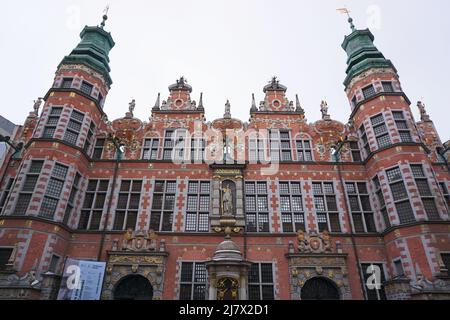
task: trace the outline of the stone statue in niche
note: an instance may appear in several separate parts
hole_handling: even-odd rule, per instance
[[[228,185],[221,189],[222,191],[222,203],[223,215],[226,216],[232,216],[233,214],[233,202],[232,191],[229,187]]]

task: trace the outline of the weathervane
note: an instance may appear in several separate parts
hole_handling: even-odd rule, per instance
[[[110,7],[111,6],[107,5],[104,11],[103,20],[101,24],[101,28],[103,29],[105,27],[107,19],[108,19],[108,14]]]
[[[356,31],[356,29],[353,23],[353,20],[351,16],[350,17],[350,12],[348,8],[347,7],[341,8],[340,8],[336,10],[342,14],[346,14],[348,17],[348,21],[350,24],[350,28],[351,26],[352,31]]]

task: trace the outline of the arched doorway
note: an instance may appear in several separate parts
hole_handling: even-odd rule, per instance
[[[142,276],[138,275],[132,275],[123,278],[119,281],[114,290],[114,300],[152,300],[153,296],[153,288],[148,279]]]
[[[340,298],[339,290],[338,289],[333,282],[329,280],[324,278],[317,277],[309,280],[305,283],[301,290],[301,300],[339,300]]]

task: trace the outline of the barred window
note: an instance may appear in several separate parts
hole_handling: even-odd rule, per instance
[[[370,146],[368,140],[367,135],[364,124],[363,123],[359,129],[359,135],[362,142],[362,145],[366,153],[366,157],[370,155],[371,153]]]
[[[155,181],[155,189],[153,194],[152,209],[151,217],[150,222],[150,229],[157,231],[172,231],[173,218],[173,214],[175,209],[175,198],[177,183],[174,181]]]
[[[361,153],[359,147],[358,142],[354,141],[351,141],[349,145],[350,145],[351,155],[352,153],[352,158],[354,162],[361,162],[362,160]]]
[[[415,179],[415,182],[423,203],[426,214],[427,213],[429,220],[441,220],[435,201],[435,198],[432,193],[422,165],[420,164],[413,164],[415,165],[410,165],[413,175]]]
[[[87,188],[79,222],[78,227],[79,230],[100,230],[100,224],[102,217],[104,206],[109,185],[109,180],[89,180]]]
[[[392,144],[390,138],[384,118],[383,114],[379,114],[371,118],[371,121],[375,135],[378,145],[379,148],[383,148],[388,146]]]
[[[373,274],[373,266],[377,267],[381,271],[380,278],[381,287],[378,290],[375,285],[372,289],[367,286],[363,286],[365,291],[367,300],[387,300],[385,292],[384,284],[386,280],[386,277],[384,272],[384,268],[382,264],[372,263],[362,263],[361,266],[362,279],[364,279],[364,283],[370,283],[369,277]]]
[[[387,147],[391,145],[391,142],[389,134],[385,133],[387,134],[381,135],[377,137],[376,138],[378,145],[379,148],[383,148]]]
[[[49,139],[54,138],[54,136],[63,108],[61,107],[52,107],[49,117],[48,117],[46,125],[45,125],[43,133],[42,138],[46,138]]]
[[[283,232],[296,232],[300,230],[305,231],[305,224],[304,213],[300,182],[279,182],[280,196],[280,204],[281,208],[282,222]]]
[[[63,78],[61,86],[61,88],[68,89],[72,87],[73,78]]]
[[[402,142],[412,142],[412,139],[410,130],[403,111],[392,111],[393,117],[394,119]]]
[[[245,189],[246,192],[245,197],[246,204],[245,202],[247,221],[247,232],[270,232],[269,223],[269,210],[268,205],[267,182],[246,182]]]
[[[5,205],[7,201],[7,199],[12,189],[13,184],[14,182],[14,178],[9,178],[9,179],[6,185],[5,189],[1,195],[0,200],[0,216],[2,212]]]
[[[383,192],[381,188],[381,184],[380,184],[378,176],[375,176],[372,181],[375,188],[375,192],[380,206],[380,210],[387,229],[391,226],[389,217],[386,206],[384,197]]]
[[[206,267],[204,263],[192,262],[181,262],[181,271],[179,297],[180,300],[206,300],[206,292],[207,272]]]
[[[314,201],[319,230],[321,233],[325,230],[332,232],[341,232],[341,229],[339,215],[336,199],[336,196],[334,192],[334,186],[332,182],[313,182],[313,187]]]
[[[142,159],[145,160],[157,160],[158,156],[159,146],[159,142],[160,142],[159,138],[151,138],[149,139],[145,139],[144,144],[143,152],[142,155]]]
[[[85,81],[82,81],[81,87],[80,90],[84,93],[90,96],[93,90],[93,85]]]
[[[386,173],[390,187],[397,211],[398,216],[402,224],[411,222],[415,221],[415,219],[409,199],[407,190],[405,185],[403,181],[403,177],[401,171],[399,167],[394,168],[386,171]]]
[[[84,114],[81,113],[77,111],[73,110],[65,133],[64,138],[63,140],[69,143],[69,144],[76,145],[80,131],[81,131],[82,124],[84,119]]]
[[[376,93],[375,89],[373,85],[370,85],[362,89],[363,94],[365,99],[368,99],[374,96]]]
[[[446,201],[449,207],[450,207],[450,193],[445,182],[441,182],[440,181],[439,186]]]
[[[85,144],[83,149],[85,153],[88,153],[91,146],[93,142],[93,138],[95,130],[95,124],[92,120],[91,122],[86,139]]]
[[[14,215],[25,215],[26,213],[33,194],[38,180],[44,163],[44,161],[34,160],[31,163],[30,167],[26,176],[24,184],[21,191],[15,208]]]
[[[113,230],[126,230],[130,229],[135,230],[137,221],[137,217],[140,206],[140,200],[142,188],[142,180],[122,180],[116,210],[116,212]]]
[[[186,232],[208,232],[210,228],[209,227],[210,196],[210,182],[190,181],[188,187],[188,196],[186,216]]]
[[[248,286],[249,300],[275,300],[274,290],[273,263],[253,263],[250,268],[248,279]]]
[[[66,209],[63,220],[63,223],[67,225],[68,223],[74,207],[75,205],[75,199],[78,193],[81,176],[79,173],[76,173],[72,186],[71,192],[68,201]]]
[[[94,148],[93,155],[93,159],[96,160],[101,160],[102,158],[104,148],[106,140],[105,138],[97,138]]]
[[[204,139],[198,138],[192,138],[191,140],[190,153],[190,160],[195,163],[196,163],[200,162],[204,160],[204,156],[206,143]]]
[[[370,199],[365,182],[346,182],[346,188],[350,205],[350,209],[352,213],[354,232],[358,233],[373,232],[377,232],[375,224],[373,211],[371,206]]]
[[[269,130],[269,139],[271,159],[272,162],[283,161],[292,161],[291,144],[290,133],[289,131],[281,130],[275,129],[277,130]]]
[[[45,195],[40,209],[39,216],[48,219],[53,219],[62,191],[68,171],[68,167],[62,165],[57,163],[54,167],[49,181],[47,187]]]
[[[388,92],[389,93],[394,92],[394,91],[393,87],[392,82],[388,81],[384,81],[383,80],[382,85],[384,92]]]
[[[297,140],[296,143],[297,157],[297,161],[311,161],[313,160],[312,155],[312,144],[310,140]]]

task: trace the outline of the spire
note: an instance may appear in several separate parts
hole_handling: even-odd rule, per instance
[[[159,92],[157,98],[157,99],[153,108],[154,111],[159,111],[160,109],[160,98],[161,94]]]
[[[103,28],[108,17],[105,13],[101,26],[86,26],[82,31],[80,35],[81,41],[71,53],[63,59],[59,67],[66,64],[84,64],[92,68],[103,75],[108,84],[111,85],[112,81],[109,74],[111,70],[109,64],[109,51],[116,45],[110,33],[105,31]]]
[[[352,32],[356,31],[355,25],[353,24],[353,20],[351,16],[350,17],[350,12],[348,8],[344,7],[344,8],[337,9],[337,11],[343,14],[346,14],[348,18],[348,21],[350,25]]]
[[[200,110],[204,110],[203,101],[203,91],[200,95],[200,98],[198,108]]]
[[[224,119],[231,119],[231,105],[229,100],[228,99],[225,105],[225,110]]]
[[[252,101],[251,112],[257,112],[258,110],[256,104],[255,95],[253,92],[252,97]]]
[[[397,72],[397,71],[391,61],[385,58],[384,56],[377,48],[374,44],[374,36],[369,29],[361,30],[356,29],[353,23],[353,20],[347,12],[341,11],[348,14],[349,18],[348,20],[352,29],[352,33],[345,37],[342,47],[346,52],[348,56],[348,60],[347,61],[348,67],[346,71],[347,76],[344,82],[344,86],[348,86],[351,80],[358,75],[372,68],[389,68]]]
[[[299,97],[297,93],[296,95],[296,110],[294,111],[301,113],[303,115],[305,115],[305,112],[300,103]]]

